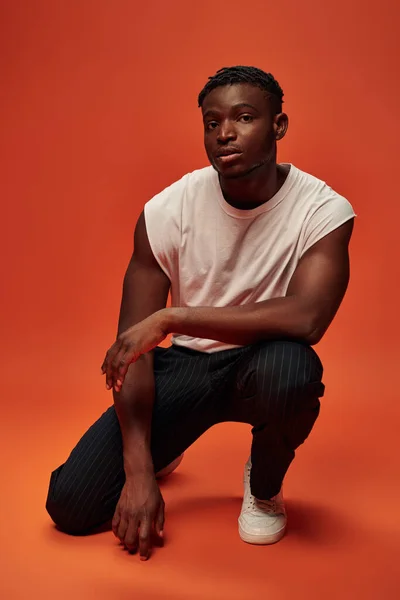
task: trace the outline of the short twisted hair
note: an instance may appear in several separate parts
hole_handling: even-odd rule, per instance
[[[237,84],[243,83],[247,83],[257,87],[266,92],[276,100],[276,111],[281,113],[284,93],[282,89],[272,74],[265,72],[257,67],[247,66],[234,66],[232,67],[225,67],[218,70],[214,76],[210,77],[198,96],[198,106],[202,107],[204,100],[209,93],[214,89],[221,86]]]

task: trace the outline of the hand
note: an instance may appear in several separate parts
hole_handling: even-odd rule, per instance
[[[140,560],[147,560],[150,556],[152,534],[154,530],[161,544],[163,540],[164,514],[165,504],[153,473],[137,475],[133,478],[127,479],[118,502],[112,522],[112,528],[114,533],[130,552],[135,553],[139,547]]]
[[[122,333],[107,352],[105,359],[101,368],[102,373],[106,375],[106,383],[107,389],[113,388],[118,392],[120,391],[130,364],[138,360],[140,356],[151,350],[159,344],[168,335],[167,326],[167,321],[168,309],[163,309],[155,313]]]

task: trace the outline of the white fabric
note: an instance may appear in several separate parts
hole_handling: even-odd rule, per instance
[[[285,296],[291,278],[303,254],[320,239],[355,216],[352,206],[345,198],[335,192],[324,182],[290,164],[290,171],[284,184],[274,197],[264,204],[254,209],[244,210],[234,208],[225,201],[220,186],[217,172],[210,166],[187,174],[147,202],[145,206],[145,220],[148,237],[154,256],[171,281],[171,294],[172,306],[183,307],[209,306],[218,307],[241,305]],[[214,352],[236,346],[217,341],[174,334],[172,343],[205,352]]]

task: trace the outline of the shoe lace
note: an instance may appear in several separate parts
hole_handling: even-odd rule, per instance
[[[279,503],[274,498],[269,500],[260,500],[251,495],[249,499],[246,507],[247,511],[252,511],[256,509],[260,510],[265,513],[270,514],[276,514],[279,508]]]
[[[249,501],[246,508],[250,511],[257,508],[268,514],[274,514],[280,510],[281,506],[275,497],[271,499],[267,500],[263,500],[257,499],[252,495],[250,495]],[[250,477],[250,472],[251,468],[249,464],[247,466],[248,477]]]
[[[258,508],[259,508],[264,512],[268,513],[269,514],[276,513],[278,509],[278,504],[276,500],[275,499],[267,500],[258,500],[258,498],[255,502]]]

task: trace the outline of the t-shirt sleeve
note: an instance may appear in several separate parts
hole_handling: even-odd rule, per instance
[[[155,258],[164,272],[171,280],[177,264],[181,237],[181,224],[182,204],[185,192],[187,176],[183,176],[185,177],[174,183],[152,198],[145,204],[144,213],[146,229],[150,245]]]
[[[356,216],[353,207],[347,199],[331,190],[330,194],[314,208],[307,220],[304,232],[301,256],[317,242],[324,237],[348,221]]]

